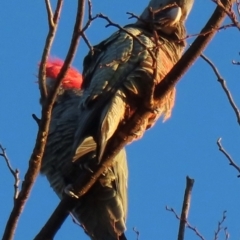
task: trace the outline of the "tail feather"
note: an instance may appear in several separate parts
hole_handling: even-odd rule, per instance
[[[124,117],[126,106],[126,98],[124,93],[120,91],[118,91],[112,99],[112,101],[106,106],[102,112],[101,118],[100,122],[101,122],[100,132],[98,133],[98,137],[97,141],[98,145],[97,151],[97,155],[99,162],[101,161],[107,142],[112,136],[116,130],[119,124],[122,120]]]
[[[125,152],[123,149],[116,157],[113,167],[106,170],[104,173],[88,192],[83,196],[79,200],[78,204],[72,213],[75,218],[80,222],[85,230],[92,240],[115,240],[124,239],[122,235],[126,229],[126,225],[125,222],[126,218],[127,192],[126,175],[122,174],[123,171],[127,172],[124,166],[126,166],[126,157]],[[122,164],[123,168],[119,168]],[[120,179],[123,175],[124,179]]]

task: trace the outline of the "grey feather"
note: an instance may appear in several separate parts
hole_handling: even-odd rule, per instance
[[[101,161],[107,142],[120,125],[125,123],[131,116],[132,112],[141,105],[144,104],[144,98],[151,90],[153,85],[160,82],[182,55],[186,44],[183,40],[186,34],[184,22],[192,6],[193,0],[152,0],[141,16],[142,19],[133,24],[126,26],[123,30],[119,30],[107,39],[94,47],[94,55],[91,51],[84,60],[84,69],[83,73],[85,81],[85,89],[79,105],[79,123],[73,147],[72,155],[74,155],[84,139],[90,135],[97,141],[97,155],[98,161]],[[171,111],[174,104],[175,88],[166,95],[163,100],[155,103],[158,113],[154,118],[145,123],[136,136],[142,136],[146,129],[151,127],[162,114],[166,119],[171,115]],[[155,10],[176,2],[177,6],[171,6],[164,10],[162,14],[157,14],[152,20],[150,16],[149,7],[151,7]],[[91,131],[93,124],[96,128],[94,132]],[[155,59],[156,57],[157,67],[155,67]],[[118,100],[121,95],[121,101]]]
[[[58,97],[57,101],[54,106],[50,125],[50,129],[45,152],[42,160],[41,173],[46,176],[51,186],[58,196],[62,199],[64,190],[67,186],[83,175],[85,170],[80,167],[82,162],[86,163],[94,159],[96,148],[96,143],[92,137],[86,137],[71,163],[69,158],[78,122],[78,113],[77,109],[81,93],[79,92],[68,90]],[[82,226],[91,239],[96,240],[112,240],[125,239],[124,235],[127,210],[127,185],[128,171],[125,152],[123,149],[114,160],[114,164],[111,168],[107,169],[97,182],[89,191],[86,195],[79,199],[78,204],[72,213],[74,217]]]

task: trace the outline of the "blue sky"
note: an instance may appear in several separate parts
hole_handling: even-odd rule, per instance
[[[239,181],[236,170],[229,166],[227,160],[218,150],[216,143],[217,138],[222,137],[222,143],[236,161],[240,164],[239,154],[240,134],[235,116],[215,76],[210,68],[203,60],[199,58],[177,86],[177,97],[174,110],[171,119],[164,123],[159,121],[154,128],[148,131],[140,141],[134,143],[127,147],[130,176],[129,177],[129,205],[127,225],[128,229],[126,234],[129,239],[137,239],[131,228],[136,227],[140,232],[140,240],[170,239],[176,239],[179,224],[172,213],[165,211],[165,205],[172,207],[180,214],[185,185],[185,179],[187,175],[195,179],[189,216],[189,222],[198,229],[206,239],[214,239],[214,231],[217,226],[217,221],[221,219],[223,210],[227,210],[227,218],[224,224],[230,233],[231,239],[239,239],[240,234],[239,225],[240,208],[239,204],[240,200]],[[28,165],[28,160],[36,139],[37,127],[30,114],[34,113],[40,116],[39,95],[38,87],[36,83],[37,65],[40,59],[45,38],[48,30],[46,13],[43,1],[34,1],[26,0],[16,2],[3,0],[0,10],[1,19],[0,23],[1,39],[0,65],[1,73],[0,104],[1,108],[0,121],[0,143],[7,148],[7,152],[13,166],[20,170],[20,176],[22,180]],[[58,199],[43,176],[39,176],[20,220],[16,233],[15,239],[32,239],[43,225],[58,203]],[[233,66],[230,61],[240,59],[239,53],[239,33],[236,28],[220,31],[208,47],[205,54],[212,59],[225,79],[239,107],[240,97],[239,66]],[[148,0],[101,0],[93,0],[93,13],[101,12],[108,15],[114,22],[124,25],[129,23],[128,16],[124,13],[128,11],[140,14]],[[76,8],[75,1],[65,1],[59,29],[50,55],[64,58],[68,49]],[[4,229],[5,223],[12,208],[13,184],[13,179],[8,170],[4,161],[0,159],[1,182],[0,187],[0,198],[2,202],[0,209],[0,236]],[[208,0],[195,0],[195,4],[187,22],[187,29],[189,34],[198,33],[215,8],[215,4]],[[88,37],[92,44],[96,44],[107,37],[117,29],[113,27],[105,28],[105,20],[96,20],[87,32]],[[58,233],[55,239],[88,239],[80,228],[74,224],[69,218]],[[88,50],[82,40],[73,65],[82,71],[82,61]],[[200,239],[190,230],[186,230],[185,240]],[[188,44],[195,39],[190,38]],[[227,19],[226,23],[231,21]]]

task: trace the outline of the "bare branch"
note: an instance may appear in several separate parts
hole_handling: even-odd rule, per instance
[[[183,203],[182,207],[181,218],[179,228],[178,236],[178,240],[184,240],[185,225],[187,221],[189,211],[190,207],[191,198],[191,194],[194,182],[194,179],[192,179],[187,176],[186,179],[186,186]]]
[[[205,239],[200,233],[197,229],[196,227],[191,226],[189,222],[187,220],[185,223],[187,227],[193,231],[201,240],[205,240]],[[172,212],[174,214],[177,219],[181,221],[181,219],[178,215],[174,209],[167,206],[166,205],[166,210]]]
[[[98,16],[100,18],[104,19],[109,23],[106,26],[106,27],[113,26],[126,33],[139,43],[144,49],[148,50],[149,54],[151,55],[152,59],[156,59],[156,55],[155,57],[151,50],[146,47],[146,44],[133,34],[129,31],[123,27],[116,23],[112,22],[108,16],[104,16],[106,15],[100,13]]]
[[[225,155],[228,160],[230,165],[232,166],[240,173],[240,166],[237,165],[231,157],[226,151],[223,147],[221,143],[221,139],[220,137],[217,141],[217,144],[219,148],[219,152],[220,151]],[[236,177],[240,177],[240,174],[239,175]]]
[[[68,51],[68,52],[63,65],[57,77],[55,85],[55,92],[54,90],[50,96],[49,94],[48,102],[51,106],[55,100],[57,95],[58,90],[65,75],[75,55],[80,39],[80,37],[82,33],[82,25],[83,21],[85,4],[85,0],[78,0],[78,5],[77,10],[75,23],[71,41]]]
[[[214,232],[214,240],[217,240],[219,236],[219,233],[222,231],[220,230],[224,230],[227,228],[223,228],[222,225],[224,222],[226,218],[226,211],[224,211],[223,214],[221,221],[218,222],[217,230]],[[225,233],[225,238],[227,235],[225,231]]]
[[[218,29],[214,29],[214,28],[210,30],[207,32],[203,32],[199,33],[191,34],[186,35],[186,37],[180,40],[184,40],[194,37],[201,36],[205,36],[205,35],[210,33],[214,31],[226,30],[227,29],[232,27],[236,27],[235,24],[231,23],[233,24],[227,24],[217,28]]]
[[[220,0],[211,0],[214,2],[227,14],[233,23],[238,29],[239,31],[240,29],[240,25],[234,12],[232,8],[232,7],[227,8]]]
[[[77,201],[77,199],[75,198],[71,198],[70,196],[66,195],[61,201],[58,205],[56,209],[54,211],[51,216],[43,227],[34,239],[35,240],[41,240],[50,239],[54,239],[54,237],[57,232],[61,227],[61,226],[65,220],[68,216],[69,215],[69,211],[74,207]]]
[[[54,28],[54,24],[55,26],[53,19],[53,14],[50,1],[49,0],[45,0],[46,7],[48,18],[48,19],[49,28]]]
[[[18,191],[20,179],[19,176],[19,171],[18,169],[14,170],[12,167],[9,159],[6,152],[6,150],[0,143],[0,151],[1,149],[0,156],[2,156],[3,157],[6,163],[9,170],[13,176],[14,178],[14,198],[13,196],[14,203],[17,198],[18,198],[19,190]]]
[[[66,72],[69,67],[76,52],[77,47],[82,33],[82,26],[84,14],[85,2],[84,0],[79,0],[77,10],[75,24],[73,32],[70,46],[65,60],[56,80],[55,89],[55,90],[48,98],[48,102],[47,106],[53,106],[53,104],[55,100],[57,95],[57,91]],[[49,220],[35,238],[36,239],[53,239],[54,236],[60,227],[67,217],[70,211],[66,210],[67,211],[61,210],[58,214],[56,219],[54,219],[55,228],[49,225]],[[74,205],[75,201],[73,201],[73,205],[70,204],[72,208]],[[67,206],[65,209],[68,209]],[[76,199],[72,199],[70,200],[74,200]]]
[[[52,108],[55,98],[52,98],[49,104],[45,105],[42,110],[42,115],[40,127],[37,136],[35,146],[31,155],[29,162],[29,167],[25,175],[24,180],[22,183],[22,188],[19,194],[17,199],[15,200],[14,205],[7,222],[3,236],[2,240],[9,240],[13,239],[13,238],[19,218],[22,212],[34,183],[39,172],[42,158],[44,151],[48,134]],[[53,19],[54,23],[54,28],[51,26],[49,26],[49,30],[42,56],[39,72],[39,83],[41,96],[42,100],[46,99],[47,95],[45,81],[45,68],[46,62],[55,34],[61,10],[63,0],[58,0],[56,9],[54,15]],[[49,11],[49,5],[47,5],[47,11]]]
[[[130,16],[129,17],[128,19],[133,19],[134,18],[141,22],[145,24],[147,24],[147,22],[145,20],[131,12],[126,12],[126,14]]]
[[[64,0],[58,0],[55,12],[53,17],[51,6],[49,0],[45,0],[46,8],[47,9],[48,19],[49,31],[46,39],[44,48],[39,68],[38,78],[40,91],[42,101],[46,102],[45,101],[47,97],[46,80],[46,62],[49,55],[52,44],[55,36],[62,7],[63,1]]]
[[[135,228],[137,227],[133,227],[133,231],[135,232],[137,237],[136,240],[139,240],[140,234],[140,232]]]
[[[228,99],[228,100],[236,115],[238,124],[240,125],[240,112],[235,102],[234,101],[232,96],[228,88],[225,80],[220,74],[218,70],[211,60],[204,55],[202,53],[200,56],[210,65],[214,72],[217,77],[218,82],[220,83]]]
[[[33,119],[35,120],[38,126],[39,128],[41,123],[41,119],[40,119],[34,114],[32,114]]]
[[[227,227],[224,228],[225,240],[228,240],[230,237],[230,235],[227,230]]]
[[[93,17],[92,14],[92,4],[90,0],[88,0],[88,20],[84,27],[80,30],[79,34],[81,35],[86,44],[89,48],[92,54],[93,54],[93,48],[90,43],[85,34],[85,32],[90,26],[92,22],[93,21],[99,17],[99,15],[98,14]]]

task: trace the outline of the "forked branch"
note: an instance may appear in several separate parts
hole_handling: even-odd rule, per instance
[[[220,137],[217,141],[217,144],[219,148],[219,151],[223,153],[226,157],[228,160],[230,165],[234,167],[239,173],[238,177],[240,177],[240,166],[237,165],[230,155],[223,147],[221,143],[221,139]]]
[[[185,191],[182,208],[181,216],[178,216],[178,215],[174,209],[167,206],[166,205],[166,210],[172,212],[179,221],[180,221],[178,235],[178,240],[184,240],[185,231],[185,227],[186,227],[192,230],[201,240],[205,240],[205,239],[197,229],[197,228],[192,226],[187,220],[190,207],[191,198],[191,194],[194,182],[194,179],[192,179],[187,176],[186,179],[186,186]]]
[[[14,203],[18,197],[19,192],[18,187],[19,189],[19,184],[20,180],[19,175],[19,171],[18,169],[14,170],[12,167],[9,159],[6,152],[6,150],[0,143],[0,151],[1,149],[0,156],[4,159],[11,174],[13,175],[14,179],[14,198],[13,196]]]
[[[48,15],[49,29],[48,36],[47,36],[40,65],[39,74],[39,79],[40,91],[42,99],[48,99],[47,104],[43,105],[41,121],[39,124],[39,129],[35,145],[29,161],[29,167],[25,175],[24,180],[22,184],[22,188],[16,200],[15,200],[13,208],[11,212],[4,231],[3,240],[12,240],[16,229],[17,223],[25,205],[40,169],[41,161],[44,151],[48,133],[52,107],[56,97],[57,87],[51,96],[47,98],[47,94],[45,80],[45,66],[56,31],[58,24],[58,22],[61,11],[63,0],[58,0],[55,12],[52,17],[52,12],[49,0],[46,0],[45,2]],[[72,58],[74,54],[73,50],[69,55],[68,60],[65,64],[58,77],[58,86],[60,85],[61,79],[64,75]],[[76,46],[71,48],[76,48]]]
[[[230,91],[227,86],[227,84],[225,80],[220,74],[218,70],[212,61],[204,55],[202,53],[201,56],[210,66],[213,70],[215,74],[217,77],[218,82],[222,85],[221,86],[225,93],[231,106],[233,109],[236,115],[238,124],[240,125],[240,112],[232,96]]]

